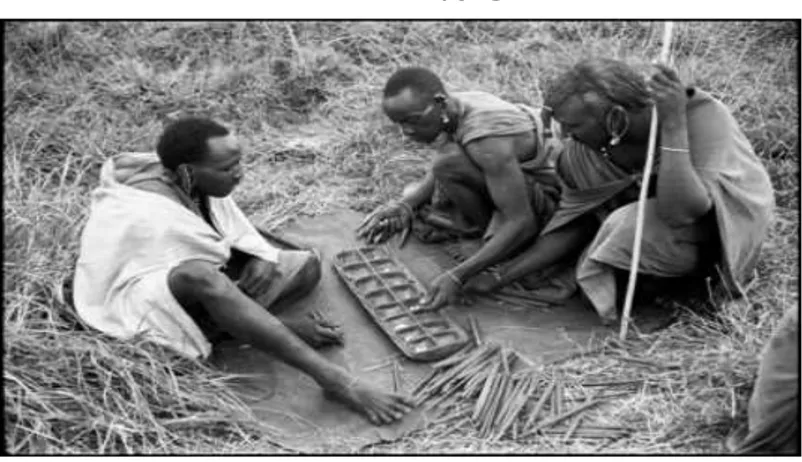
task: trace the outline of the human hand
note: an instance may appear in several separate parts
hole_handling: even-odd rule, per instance
[[[411,207],[406,204],[399,201],[388,204],[380,207],[365,218],[357,229],[357,236],[361,239],[365,239],[368,243],[373,244],[381,243],[385,241],[394,234],[409,229],[413,219]]]
[[[501,281],[496,273],[484,272],[472,278],[463,286],[463,290],[467,293],[471,294],[482,295],[492,292],[501,287]]]
[[[680,80],[675,70],[664,65],[655,63],[654,65],[657,69],[647,84],[649,91],[658,111],[659,120],[664,121],[669,121],[685,116],[686,110],[686,104],[688,98],[685,87]]]
[[[451,271],[447,271],[437,277],[433,282],[428,296],[421,300],[422,309],[429,309],[433,310],[438,309],[448,304],[456,302],[461,292],[461,284],[456,276]]]
[[[241,290],[251,297],[256,298],[264,294],[269,288],[271,283],[279,274],[276,263],[272,262],[256,257],[252,257],[244,265],[238,284]]]

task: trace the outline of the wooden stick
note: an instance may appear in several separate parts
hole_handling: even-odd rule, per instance
[[[507,287],[499,290],[494,293],[532,303],[542,305],[561,305],[565,303],[565,300],[560,298],[550,296],[537,293],[537,291],[518,291]]]
[[[555,404],[553,412],[557,415],[560,415],[562,412],[562,399],[564,391],[562,380],[558,379],[556,387],[554,393],[554,402]]]
[[[452,365],[459,362],[464,359],[472,352],[473,346],[467,345],[449,356],[435,363],[431,363],[431,367],[438,369],[444,368]]]
[[[534,378],[532,375],[522,378],[515,390],[511,394],[508,400],[508,405],[503,409],[503,413],[498,421],[496,431],[493,440],[497,440],[502,437],[507,430],[517,422],[517,418],[524,407],[531,391]]]
[[[399,363],[396,359],[393,363],[393,371],[392,369],[393,377],[393,388],[396,393],[401,389],[401,376],[399,367]]]
[[[518,399],[521,390],[525,384],[523,379],[516,381],[512,377],[507,384],[512,388],[511,389],[501,402],[496,416],[495,423],[498,431],[498,426],[507,420],[508,414],[516,403]]]
[[[597,395],[597,397],[607,399],[619,398],[628,396],[632,395],[635,391],[622,391],[615,393],[601,393]],[[585,401],[585,398],[571,398],[569,399],[565,399],[564,401],[572,402],[581,401]]]
[[[433,391],[436,391],[445,384],[461,373],[470,368],[471,370],[480,363],[490,358],[497,350],[496,346],[492,345],[487,348],[481,348],[476,350],[472,353],[463,361],[454,366],[453,368],[446,371],[438,378],[428,385]]]
[[[526,431],[527,428],[534,423],[538,415],[539,414],[552,393],[556,384],[556,383],[552,381],[545,390],[536,404],[533,410],[523,427],[523,431]]]
[[[500,406],[503,401],[503,397],[508,394],[507,387],[510,375],[503,373],[498,376],[499,378],[491,393],[489,400],[488,410],[483,419],[482,426],[480,430],[480,434],[482,437],[486,437],[491,429]]]
[[[393,365],[395,361],[397,361],[398,357],[396,354],[388,359],[377,364],[362,369],[363,372],[369,372],[387,367]]]
[[[638,385],[642,385],[644,381],[642,378],[638,380],[624,381],[604,382],[582,383],[582,387],[597,387],[601,386],[604,387],[623,386]]]
[[[412,389],[411,395],[414,396],[421,392],[425,387],[428,384],[432,381],[439,371],[436,369],[434,369]]]
[[[662,369],[674,370],[681,369],[681,366],[671,363],[663,365],[657,363],[653,361],[629,356],[619,356],[615,359],[625,362],[642,365],[655,368]]]
[[[583,411],[599,404],[608,402],[604,399],[599,400],[594,400],[579,406],[567,412],[542,422],[529,431],[524,436],[534,434],[543,429],[554,425]]]
[[[472,416],[472,420],[477,421],[484,412],[485,404],[486,403],[494,384],[496,375],[497,375],[498,363],[496,363],[495,368],[485,381],[484,386],[477,399],[476,405]]]
[[[477,321],[473,315],[469,315],[469,323],[472,336],[473,336],[474,342],[477,346],[481,345],[483,342],[480,333]]]
[[[496,300],[516,306],[539,308],[547,308],[556,303],[548,300],[544,300],[534,296],[521,294],[502,290],[502,291],[495,292],[487,295]]]
[[[629,277],[623,311],[619,338],[623,341],[626,337],[630,318],[640,259],[645,207],[654,159],[656,140],[658,133],[658,117],[656,105],[652,109],[652,114],[646,161],[644,169],[637,210],[635,232]],[[665,23],[661,55],[660,58],[663,63],[667,63],[670,55],[673,22],[669,21]]]
[[[569,428],[563,439],[564,442],[568,442],[571,438],[572,437],[583,418],[583,416],[579,415],[573,422]]]

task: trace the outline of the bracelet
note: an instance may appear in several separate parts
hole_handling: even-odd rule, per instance
[[[689,153],[689,149],[683,148],[677,148],[667,147],[661,146],[661,150],[676,152],[680,152]]]
[[[459,277],[458,277],[454,274],[452,270],[447,270],[446,273],[449,277],[461,287],[463,284]]]

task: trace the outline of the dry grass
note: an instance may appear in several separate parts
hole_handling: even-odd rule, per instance
[[[103,159],[120,151],[151,150],[164,119],[183,113],[208,114],[234,127],[251,146],[246,161],[250,175],[235,197],[256,220],[276,227],[295,214],[316,214],[338,203],[364,210],[398,193],[404,183],[421,174],[428,153],[405,143],[379,112],[378,97],[383,81],[396,66],[415,62],[438,71],[453,89],[483,89],[514,101],[539,103],[544,82],[578,58],[591,55],[616,56],[640,65],[658,54],[660,23],[636,22],[574,23],[475,22],[139,23],[68,23],[5,24],[4,149],[4,368],[6,448],[13,453],[275,452],[279,450],[225,386],[227,376],[143,342],[121,343],[84,329],[61,299],[60,286],[73,264],[91,190]],[[772,174],[780,211],[747,300],[721,305],[714,316],[699,316],[687,310],[671,328],[556,367],[580,381],[590,377],[639,376],[653,384],[612,408],[599,408],[599,416],[637,429],[630,437],[603,448],[548,438],[486,442],[470,432],[443,435],[443,428],[430,427],[401,441],[369,448],[362,452],[717,452],[736,418],[741,420],[757,363],[755,357],[783,310],[799,302],[799,191],[798,24],[793,22],[705,23],[677,23],[674,56],[682,76],[712,92],[730,106]],[[623,350],[678,369],[646,368],[614,359]]]

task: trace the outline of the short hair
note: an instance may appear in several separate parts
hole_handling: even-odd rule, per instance
[[[388,80],[383,91],[384,98],[388,98],[396,96],[404,90],[408,88],[421,95],[427,97],[432,97],[438,93],[445,93],[445,88],[443,83],[437,75],[430,70],[422,67],[407,67],[396,70]]]
[[[544,99],[545,107],[555,110],[563,104],[572,96],[583,96],[589,93],[593,93],[600,97],[607,105],[606,109],[614,105],[619,105],[628,110],[640,109],[648,106],[651,97],[644,78],[635,71],[632,67],[621,61],[605,58],[592,58],[581,61],[555,79],[547,90]]]
[[[167,126],[158,141],[156,150],[163,166],[170,170],[175,170],[182,164],[195,162],[203,158],[208,152],[208,146],[207,142],[210,138],[229,135],[229,131],[217,122],[206,118],[188,117],[176,121]]]

